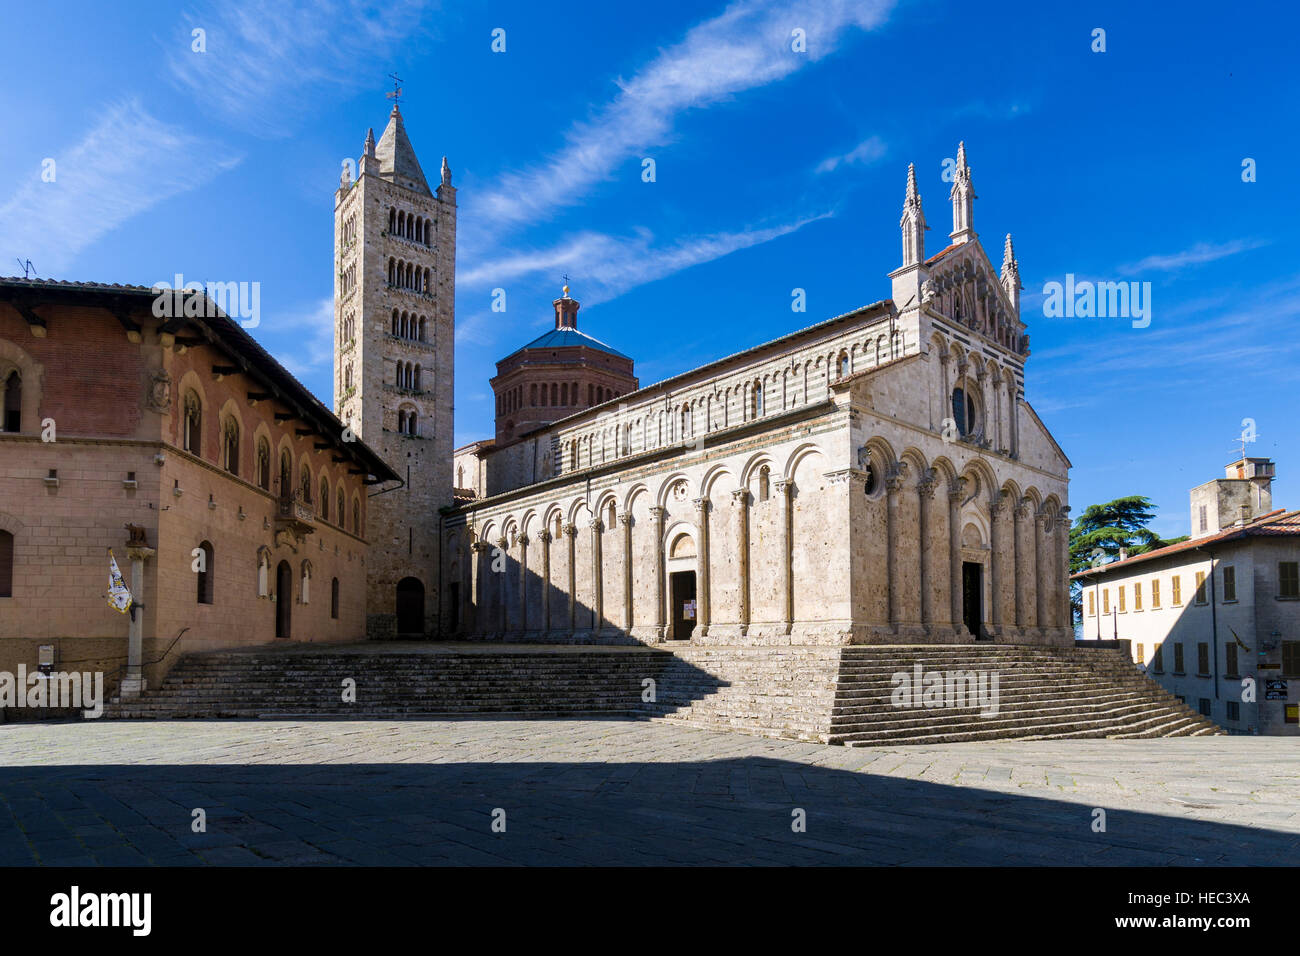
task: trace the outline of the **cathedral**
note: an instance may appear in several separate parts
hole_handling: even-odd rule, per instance
[[[911,166],[900,221],[902,263],[889,274],[890,297],[643,388],[631,358],[578,328],[579,303],[567,286],[553,303],[555,327],[497,363],[495,436],[452,450],[452,409],[456,201],[445,158],[437,190],[430,190],[395,106],[380,141],[368,135],[355,184],[345,177],[336,195],[336,408],[339,416],[404,479],[400,489],[373,496],[367,588],[369,636],[421,635],[502,641],[716,645],[822,645],[980,642],[1069,646],[1073,643],[1067,584],[1069,461],[1024,397],[1029,338],[1020,315],[1020,272],[1009,234],[996,270],[973,227],[974,190],[964,145],[959,148],[950,195],[953,227],[945,248],[926,256],[926,218]]]

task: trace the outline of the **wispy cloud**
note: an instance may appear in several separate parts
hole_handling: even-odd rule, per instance
[[[129,219],[171,197],[191,190],[238,164],[241,157],[221,154],[221,148],[153,117],[134,99],[107,107],[98,123],[77,143],[64,151],[51,146],[48,157],[55,160],[53,183],[41,181],[41,167],[33,165],[30,176],[0,208],[0,251],[30,259],[40,275],[49,276],[64,272],[82,250]]]
[[[1239,239],[1217,245],[1206,243],[1198,243],[1187,249],[1176,253],[1161,255],[1152,255],[1132,264],[1121,266],[1120,271],[1128,275],[1154,271],[1176,271],[1189,267],[1214,261],[1267,245],[1267,241]]]
[[[464,287],[502,286],[530,275],[580,269],[583,275],[592,277],[584,285],[584,303],[593,304],[611,299],[634,287],[769,241],[794,232],[806,225],[833,215],[827,212],[767,227],[686,237],[664,247],[656,247],[654,234],[643,228],[631,236],[618,237],[596,232],[585,232],[566,237],[562,243],[543,249],[515,254],[483,264],[460,275],[457,281]]]
[[[828,0],[811,4],[774,0],[737,0],[722,13],[691,28],[679,43],[662,51],[630,79],[616,81],[619,92],[589,120],[574,125],[567,133],[565,146],[537,167],[502,177],[496,188],[474,202],[476,213],[497,235],[504,226],[541,220],[561,206],[578,202],[593,185],[605,180],[619,163],[669,139],[676,116],[683,111],[718,103],[741,92],[773,83],[835,52],[851,28],[869,30],[881,24],[893,5],[892,0]],[[795,30],[805,31],[807,52],[792,51],[792,35]]]
[[[887,151],[885,143],[878,136],[872,136],[862,142],[845,154],[828,157],[820,162],[815,169],[816,174],[823,174],[832,172],[841,165],[862,165],[871,163],[883,158]]]
[[[332,295],[323,298],[306,310],[269,316],[259,326],[255,334],[260,339],[273,339],[277,346],[274,350],[276,357],[290,372],[301,380],[332,369],[334,350],[334,302]],[[330,399],[326,397],[321,399],[330,405]]]
[[[998,121],[1012,120],[1028,114],[1033,110],[1034,104],[1031,99],[1018,98],[1000,101],[981,99],[967,103],[955,109],[952,114],[955,119],[971,118]]]
[[[354,89],[369,72],[358,67],[383,57],[400,44],[409,44],[422,33],[421,15],[434,4],[426,0],[264,0],[254,6],[212,1],[184,15],[167,41],[166,56],[170,73],[179,85],[237,127],[267,138],[287,136],[296,128],[291,118],[297,111],[285,108],[285,99],[303,100],[296,94],[311,88]],[[205,30],[206,52],[193,51],[192,31]]]

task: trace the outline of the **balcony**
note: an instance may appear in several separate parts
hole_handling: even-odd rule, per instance
[[[288,495],[282,495],[277,499],[276,522],[276,531],[285,530],[291,532],[296,538],[315,532],[316,516],[312,504],[302,498],[301,492],[296,491]]]

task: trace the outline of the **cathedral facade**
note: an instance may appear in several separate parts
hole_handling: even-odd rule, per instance
[[[509,385],[540,425],[502,430],[499,401],[497,440],[475,445],[474,495],[443,514],[440,563],[444,632],[467,638],[518,641],[764,644],[956,643],[978,641],[1068,646],[1073,642],[1067,583],[1069,461],[1024,397],[1024,372],[1030,348],[1019,306],[1019,269],[1009,234],[996,271],[973,229],[973,187],[963,145],[950,193],[954,226],[946,249],[926,258],[924,211],[911,169],[901,219],[902,265],[890,273],[891,297],[667,380],[573,410],[533,409],[534,394],[551,399],[556,370],[511,365]],[[557,328],[570,306],[567,288],[556,304]]]

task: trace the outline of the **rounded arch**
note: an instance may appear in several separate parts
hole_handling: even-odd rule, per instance
[[[693,492],[695,485],[684,472],[674,471],[662,480],[657,490],[655,500],[657,505],[663,507],[668,505],[670,496],[674,487],[680,482],[684,482],[686,487],[686,495],[688,499],[695,497]]]
[[[43,392],[44,367],[16,343],[6,339],[0,339],[0,387],[4,384],[12,373],[17,372],[19,379],[19,394],[21,403],[19,413],[19,431],[24,433],[40,431],[40,405]]]
[[[958,473],[956,468],[950,459],[945,456],[939,456],[932,462],[930,467],[936,472],[937,476],[943,479],[947,485],[951,486],[955,484],[958,477]]]
[[[985,501],[991,501],[1000,490],[997,479],[989,463],[981,457],[975,457],[967,463],[961,474],[962,478],[975,479],[967,489],[969,495],[981,495]]]
[[[1059,498],[1055,493],[1050,493],[1042,503],[1041,508],[1045,513],[1054,517],[1058,517],[1062,515],[1063,511],[1063,507]]]
[[[632,513],[634,506],[639,498],[642,496],[650,497],[650,490],[644,482],[635,482],[625,495],[623,500],[622,509],[623,513]]]
[[[725,476],[731,477],[735,488],[740,487],[731,468],[725,464],[716,464],[708,468],[701,480],[700,484],[702,491],[702,495],[706,497],[711,496],[717,483]],[[729,491],[733,489],[723,489]]]
[[[1031,486],[1024,490],[1022,497],[1029,500],[1031,504],[1035,514],[1041,513],[1043,502],[1041,493],[1035,486]]]
[[[765,465],[769,470],[769,476],[773,476],[776,469],[776,461],[766,452],[757,452],[748,459],[740,471],[739,485],[746,488]]]
[[[792,479],[801,463],[810,456],[815,455],[825,458],[825,452],[815,443],[808,442],[799,444],[788,456],[784,470],[784,476],[788,479]]]

